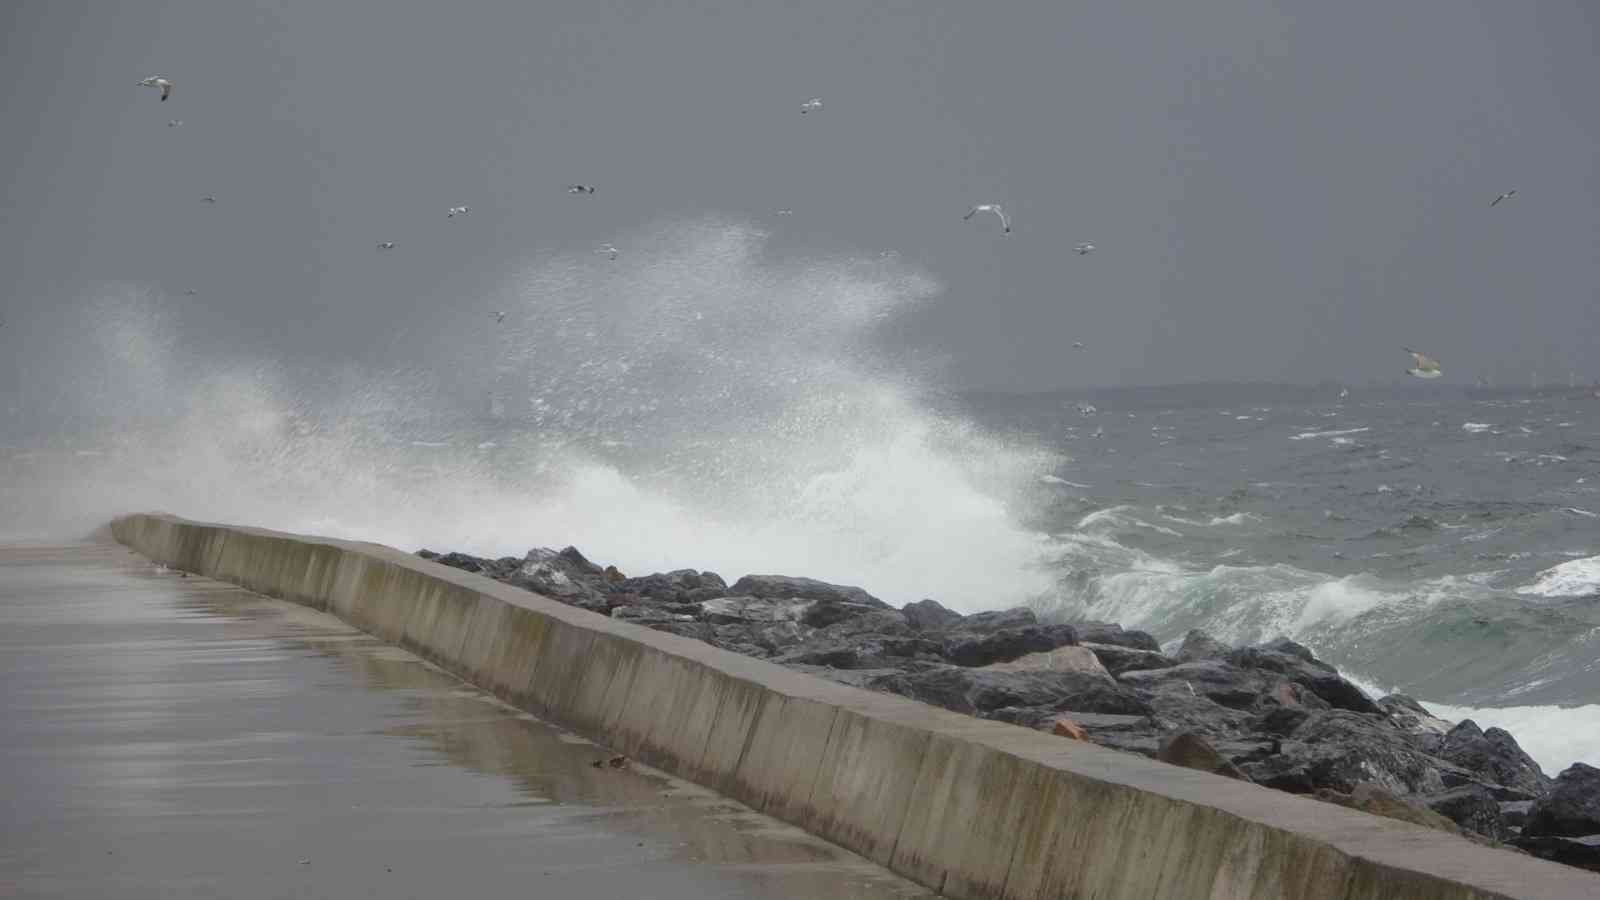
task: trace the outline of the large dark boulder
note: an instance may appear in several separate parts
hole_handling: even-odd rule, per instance
[[[1097,643],[1086,640],[1083,632],[1078,630],[1078,638],[1081,645],[1091,650],[1099,659],[1102,665],[1114,676],[1118,676],[1125,672],[1131,671],[1167,668],[1177,664],[1177,660],[1157,652],[1120,645]],[[1082,626],[1073,626],[1076,630]]]
[[[1026,607],[1015,607],[999,610],[990,610],[977,613],[964,617],[956,629],[966,633],[979,634],[992,633],[996,631],[1036,626],[1040,624],[1034,611]]]
[[[1434,751],[1435,755],[1454,763],[1487,781],[1526,794],[1528,798],[1538,797],[1550,790],[1552,782],[1542,771],[1538,763],[1522,750],[1512,735],[1501,729],[1493,727],[1483,732],[1471,719],[1459,723],[1447,733]]]
[[[1142,631],[1124,629],[1121,625],[1110,623],[1084,622],[1074,622],[1073,625],[1081,642],[1125,647],[1132,649],[1159,653],[1161,644],[1151,635]]]
[[[1465,785],[1439,793],[1424,796],[1420,799],[1427,808],[1447,817],[1463,829],[1497,840],[1504,840],[1510,833],[1504,820],[1500,806],[1488,790],[1478,785]]]
[[[1380,718],[1342,710],[1313,711],[1280,745],[1280,753],[1241,766],[1255,782],[1295,793],[1309,793],[1324,788],[1348,794],[1360,783],[1372,782],[1397,795],[1442,793],[1446,787],[1441,768],[1446,765],[1418,750],[1406,737]]]
[[[1023,627],[1001,629],[988,632],[971,632],[963,629],[945,634],[943,645],[944,656],[951,662],[961,666],[986,666],[994,663],[1011,661],[1027,654],[1045,652],[1076,643],[1076,635],[1071,625],[1031,625]]]
[[[1448,721],[1435,716],[1413,698],[1402,694],[1390,694],[1376,701],[1379,707],[1399,729],[1416,737],[1420,748],[1431,753],[1436,752],[1445,736],[1454,726]]]
[[[1186,662],[1224,657],[1232,650],[1229,646],[1217,640],[1204,631],[1196,629],[1187,633],[1176,655],[1180,662]]]
[[[1109,682],[1104,677],[1079,672],[1034,670],[1004,671],[947,666],[914,673],[891,675],[876,679],[868,686],[962,713],[978,716],[1008,707],[1137,715],[1148,715],[1150,708],[1131,691]]]
[[[510,584],[565,603],[600,612],[608,612],[607,587],[602,570],[587,560],[574,548],[569,547],[562,551],[553,551],[546,548],[534,548],[528,552],[521,563],[506,579]]]
[[[618,592],[633,595],[653,603],[693,603],[727,595],[727,587],[722,578],[713,572],[700,572],[691,568],[665,573],[659,573],[633,578],[626,578],[613,582],[613,589]]]
[[[859,587],[832,584],[808,578],[777,575],[746,575],[738,580],[729,590],[729,594],[762,598],[797,598],[810,600],[831,601],[883,609],[891,608]]]
[[[1281,639],[1266,645],[1239,649],[1231,652],[1226,657],[1227,661],[1240,668],[1276,673],[1293,683],[1300,685],[1335,707],[1365,713],[1382,713],[1380,707],[1358,687],[1342,678],[1334,667],[1316,660],[1306,648],[1286,639]]]
[[[1542,835],[1565,837],[1575,837],[1600,834],[1600,769],[1581,763],[1575,763],[1558,775],[1550,792],[1532,805],[1523,829],[1523,835],[1534,836]]]
[[[1203,697],[1223,706],[1241,710],[1253,708],[1270,683],[1261,673],[1239,668],[1221,660],[1206,659],[1158,669],[1125,671],[1118,678],[1124,685],[1149,690],[1186,691],[1197,697]]]
[[[1532,855],[1555,862],[1600,872],[1600,834],[1577,837],[1564,837],[1548,835],[1531,835],[1523,834],[1510,841],[1514,846]]]
[[[961,614],[948,609],[930,598],[907,604],[900,610],[911,630],[922,632],[933,632],[942,631],[960,623],[964,618]]]
[[[1239,768],[1226,758],[1202,735],[1195,732],[1185,731],[1162,739],[1156,758],[1163,762],[1246,781],[1251,780]]]

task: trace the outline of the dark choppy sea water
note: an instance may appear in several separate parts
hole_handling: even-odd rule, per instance
[[[1600,701],[1600,397],[1590,390],[1495,392],[1408,385],[1403,388],[1352,390],[1221,386],[1025,396],[983,395],[969,399],[971,414],[995,430],[1059,447],[1066,458],[1041,480],[1050,497],[1034,511],[1049,540],[1058,589],[1051,601],[1069,613],[1145,628],[1166,642],[1198,627],[1237,643],[1291,634],[1373,688],[1396,689],[1456,707],[1518,707],[1477,717],[1504,721],[1544,751],[1547,766],[1600,755],[1597,708],[1559,710]]]
[[[364,361],[322,361],[193,325],[188,302],[139,285],[110,284],[8,326],[0,341],[11,375],[0,386],[0,540],[81,535],[120,511],[147,510],[493,556],[570,544],[631,574],[694,566],[723,574],[786,573],[860,585],[894,603],[929,597],[966,612],[1025,603],[1149,630],[1169,642],[1198,626],[1236,643],[1290,634],[1376,689],[1398,689],[1511,731],[1550,769],[1600,756],[1600,399],[1584,390],[1486,394],[1425,382],[1355,390],[1226,386],[1023,396],[951,394],[927,360],[886,350],[882,332],[938,292],[930,278],[879,256],[775,260],[759,228],[700,219],[638,231],[625,258],[540,254],[488,295],[440,305],[398,303],[374,328]]]

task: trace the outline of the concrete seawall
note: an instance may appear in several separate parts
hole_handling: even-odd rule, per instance
[[[1243,898],[1600,898],[1600,877],[1515,853],[1484,848],[1447,834],[1012,726],[969,718],[907,700],[823,681],[680,637],[620,622],[379,545],[193,522],[162,515],[131,515],[110,525],[116,539],[154,560],[336,614],[527,710],[819,835],[953,898]]]

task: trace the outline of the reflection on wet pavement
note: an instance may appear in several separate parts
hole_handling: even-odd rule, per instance
[[[516,711],[409,655],[313,610],[253,595],[229,585],[162,569],[116,545],[0,546],[0,774],[0,896],[117,897],[762,897],[849,900],[930,895],[875,865],[702,789],[639,766],[594,768],[610,752]]]

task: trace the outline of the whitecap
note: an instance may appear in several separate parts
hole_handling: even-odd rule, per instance
[[[1475,423],[1469,422],[1462,425],[1462,430],[1472,433],[1479,433],[1491,430],[1494,427],[1490,424],[1484,423]]]
[[[1533,583],[1517,589],[1517,593],[1530,596],[1555,597],[1567,597],[1582,596],[1600,591],[1600,556],[1593,556],[1562,563],[1541,572]]]
[[[1297,441],[1321,437],[1336,437],[1367,432],[1370,431],[1370,427],[1361,427],[1357,428],[1303,432],[1292,436],[1288,439]]]

